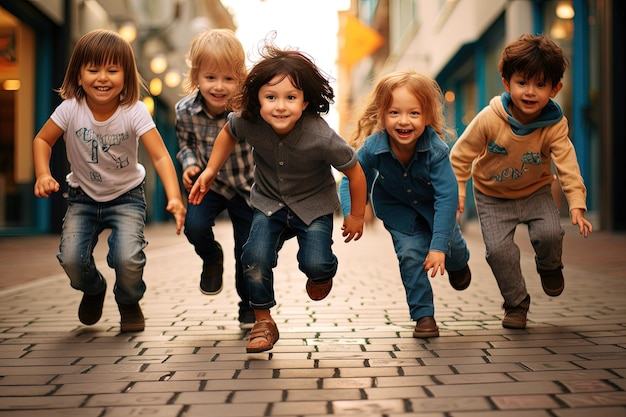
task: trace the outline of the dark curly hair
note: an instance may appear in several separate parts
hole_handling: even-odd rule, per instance
[[[330,106],[334,101],[334,93],[328,79],[317,67],[311,58],[305,54],[295,49],[280,49],[270,41],[266,40],[260,51],[261,59],[253,66],[244,82],[241,93],[233,100],[233,108],[241,112],[241,116],[244,120],[253,121],[258,120],[260,113],[259,90],[277,76],[282,75],[289,78],[295,87],[303,91],[304,95],[304,101],[309,103],[304,112],[309,113],[326,114],[330,110]]]

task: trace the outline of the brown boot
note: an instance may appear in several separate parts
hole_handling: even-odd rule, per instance
[[[143,314],[141,309],[138,303],[128,305],[124,304],[118,304],[118,308],[120,312],[121,319],[120,324],[120,328],[121,332],[140,332],[144,330],[145,326],[145,322]]]
[[[439,330],[434,318],[435,317],[430,316],[426,316],[419,319],[416,323],[413,333],[413,338],[422,338],[439,337]]]
[[[530,297],[528,294],[521,303],[514,307],[511,307],[505,304],[503,305],[504,311],[505,309],[504,316],[502,321],[502,325],[504,328],[517,329],[523,329],[526,327],[527,319],[527,313],[529,309],[530,303]]]

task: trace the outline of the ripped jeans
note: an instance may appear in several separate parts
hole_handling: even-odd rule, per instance
[[[328,214],[315,219],[310,225],[306,225],[303,221],[287,208],[284,208],[270,216],[266,216],[263,212],[255,209],[249,238],[243,248],[242,262],[244,266],[244,274],[248,285],[250,296],[250,306],[254,309],[268,309],[276,305],[273,286],[274,280],[273,270],[277,265],[278,254],[285,241],[293,237],[297,237],[299,248],[297,252],[297,257],[299,268],[306,276],[314,281],[324,281],[334,277],[337,271],[338,261],[332,250],[333,214]]]

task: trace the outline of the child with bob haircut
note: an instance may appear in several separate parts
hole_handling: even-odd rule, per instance
[[[428,274],[433,278],[447,269],[450,285],[457,290],[465,290],[471,283],[471,273],[468,264],[470,254],[456,219],[456,210],[458,205],[457,182],[449,160],[449,148],[444,140],[443,95],[435,81],[413,70],[393,72],[381,77],[368,97],[351,143],[357,150],[358,159],[366,176],[370,202],[375,213],[391,236],[399,264],[401,278],[404,286],[411,319],[416,322],[412,336],[416,338],[439,337],[439,330],[434,317],[433,293]],[[345,177],[340,185],[341,202],[344,213],[350,213],[350,201],[345,196],[350,179]]]
[[[506,92],[491,99],[490,103],[472,120],[451,151],[451,159],[459,184],[459,211],[464,212],[467,180],[473,178],[474,196],[486,251],[486,259],[494,275],[504,300],[502,326],[506,328],[522,329],[526,327],[530,300],[520,266],[520,251],[513,238],[518,224],[526,224],[535,255],[536,266],[545,293],[550,296],[559,296],[564,288],[562,249],[564,231],[561,225],[559,213],[551,192],[551,187],[555,177],[552,172],[552,163],[569,205],[571,221],[585,238],[592,232],[592,224],[583,217],[586,210],[586,190],[573,147],[569,137],[568,122],[555,98],[563,85],[561,81],[568,62],[565,52],[546,36],[525,34],[504,47],[498,67]]]
[[[366,198],[365,179],[353,149],[320,117],[329,111],[334,95],[329,83],[309,57],[297,50],[282,50],[267,41],[260,60],[254,65],[244,83],[236,108],[240,112],[229,115],[228,122],[217,137],[213,152],[206,168],[194,185],[189,196],[190,204],[199,204],[236,143],[246,141],[254,147],[255,181],[251,191],[251,201],[254,211],[250,236],[243,249],[242,261],[250,293],[250,304],[254,311],[256,320],[248,339],[247,352],[262,352],[272,349],[279,337],[278,329],[270,313],[270,308],[276,305],[273,286],[273,269],[277,264],[278,252],[287,239],[297,237],[299,247],[297,256],[299,267],[307,277],[306,292],[312,300],[321,300],[329,294],[339,264],[332,250],[333,213],[339,206],[336,184],[331,167],[335,168],[351,178],[350,193],[353,209],[344,220],[342,234],[347,242],[362,236]]]
[[[174,165],[151,116],[143,102],[139,101],[141,82],[131,45],[115,32],[97,29],[88,33],[79,39],[72,53],[59,94],[65,100],[58,106],[35,137],[33,143],[33,154],[36,180],[33,193],[38,197],[47,197],[60,189],[59,183],[52,177],[49,164],[53,146],[62,135],[71,169],[66,178],[68,185],[68,206],[64,219],[57,258],[68,276],[72,287],[84,293],[77,313],[80,321],[88,325],[95,324],[101,317],[107,287],[106,280],[94,263],[93,252],[101,232],[106,229],[111,229],[107,259],[108,265],[115,270],[116,279],[113,291],[121,317],[120,326],[122,332],[144,331],[145,321],[139,303],[146,290],[143,275],[146,258],[143,248],[147,245],[144,235],[147,208],[144,189],[146,170],[138,161],[138,145],[141,140],[163,184],[167,198],[166,210],[173,214],[179,235],[185,216],[185,210]]]
[[[182,182],[187,191],[191,190],[194,180],[206,166],[213,149],[217,135],[225,124],[229,113],[228,104],[234,95],[238,93],[247,74],[243,47],[233,31],[228,29],[211,29],[200,33],[192,40],[187,56],[190,69],[182,87],[187,95],[176,104],[176,130],[179,146],[177,157],[182,166]],[[245,142],[238,142],[202,201],[199,205],[188,205],[185,221],[184,233],[203,263],[200,279],[200,292],[210,295],[218,294],[223,289],[223,249],[215,239],[213,228],[217,217],[226,209],[233,226],[235,266],[235,288],[240,298],[239,307],[240,328],[251,328],[254,323],[254,314],[249,304],[248,288],[244,278],[241,260],[242,248],[248,237],[252,219],[252,209],[249,204],[250,189],[253,182],[254,165],[251,146]]]

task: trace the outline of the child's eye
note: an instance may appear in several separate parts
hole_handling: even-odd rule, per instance
[[[420,115],[421,114],[417,111],[413,111],[409,114],[414,117],[415,117]]]

